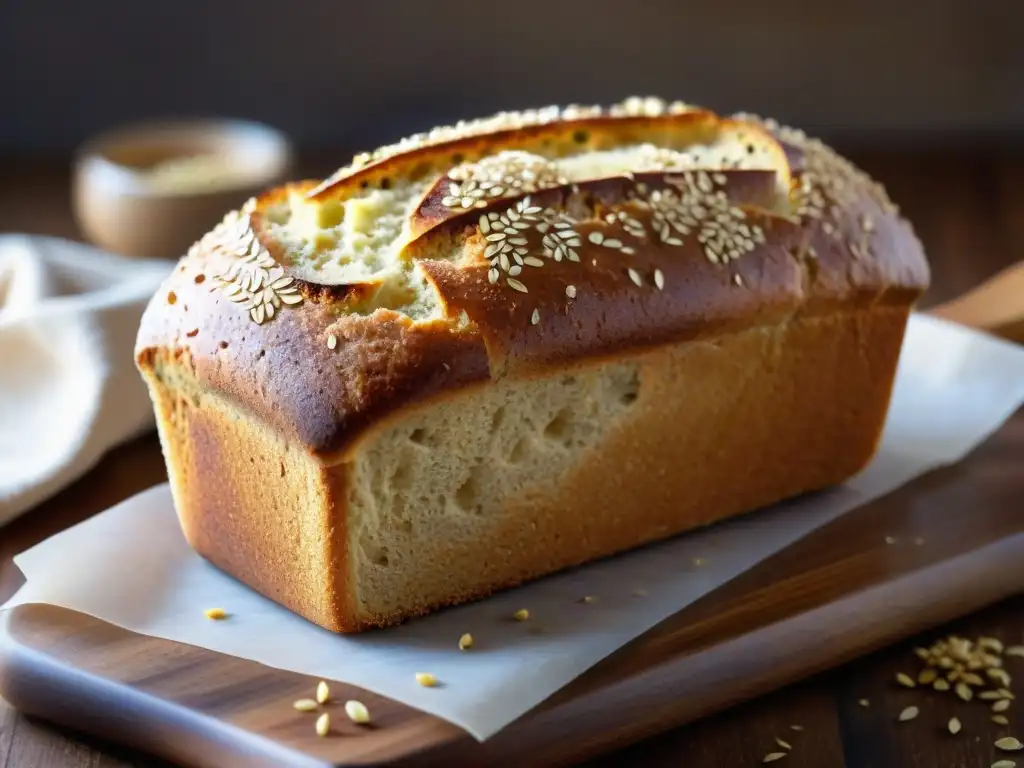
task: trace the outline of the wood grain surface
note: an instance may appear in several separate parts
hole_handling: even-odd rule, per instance
[[[1008,597],[1002,604],[927,635],[951,631],[996,635],[1011,644],[1024,641],[1024,607],[1020,566],[1024,518],[1024,429],[1021,415],[965,464],[929,476],[861,513],[878,516],[858,524],[841,520],[734,582],[607,661],[477,753],[477,761],[534,764],[543,756],[560,762],[585,756],[773,688],[781,682],[874,649],[879,643],[971,610],[994,598]],[[952,697],[901,690],[891,683],[895,669],[914,668],[906,644],[862,658],[839,670],[597,759],[592,765],[758,765],[780,735],[795,745],[784,765],[825,766],[984,766],[995,760],[991,742],[1007,731],[990,723],[984,708],[970,707]],[[308,726],[286,707],[295,692],[308,690],[310,680],[154,640],[143,640],[99,624],[65,639],[32,635],[33,627],[50,626],[59,619],[36,608],[19,629],[22,644],[47,649],[20,664],[27,676],[3,682],[17,697],[98,732],[103,711],[119,713],[107,726],[121,739],[200,764],[227,747],[238,731],[220,728],[191,749],[170,725],[194,727],[179,709],[164,713],[161,729],[149,724],[153,701],[129,698],[155,692],[249,730],[265,733],[288,749],[309,744]],[[941,157],[865,158],[917,225],[936,271],[930,301],[951,297],[1021,257],[1024,162],[1014,158],[958,155]],[[148,437],[113,452],[90,475],[0,533],[0,599],[14,590],[20,579],[9,558],[27,546],[162,479],[163,470],[154,438]],[[79,766],[154,765],[153,759],[55,730],[0,705],[0,766],[58,765]],[[69,233],[60,170],[29,171],[30,181],[0,177],[0,211],[28,185],[38,202],[17,201],[18,221],[0,212],[0,228]],[[394,727],[415,744],[433,743],[435,752],[419,752],[423,764],[451,764],[466,744],[451,727],[405,713],[367,695],[385,717],[384,727],[354,739],[364,760],[379,751]],[[86,655],[98,646],[106,651],[88,658],[94,673],[136,684],[136,693],[121,689],[101,711],[64,687],[58,697],[49,660]],[[916,724],[895,725],[893,715],[909,702],[921,705],[922,716]],[[955,712],[964,722],[964,735],[953,739],[940,726]],[[779,612],[814,619],[811,625],[792,623],[778,636]],[[312,740],[317,760],[333,759],[335,743]],[[899,588],[883,600],[870,590],[880,579]],[[714,665],[694,664],[709,649],[725,649]],[[902,544],[884,545],[884,532],[896,524]],[[191,660],[183,676],[181,655],[201,653],[212,658]],[[295,754],[265,752],[276,765]],[[608,687],[613,680],[631,680],[625,691]],[[836,613],[815,616],[815,609],[839,605]],[[1019,713],[1009,713],[1018,736],[1022,733]],[[844,605],[836,600],[851,594],[860,602]],[[793,723],[805,729],[785,734]],[[244,764],[257,765],[255,751]]]

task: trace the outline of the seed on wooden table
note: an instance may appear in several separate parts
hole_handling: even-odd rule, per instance
[[[1016,698],[1014,694],[1007,689],[1001,688],[996,691],[997,695],[998,694],[1003,698],[1012,700]]]
[[[326,737],[330,729],[330,715],[327,713],[323,713],[318,718],[315,725],[315,731],[319,737]]]
[[[918,683],[925,684],[930,684],[935,681],[938,675],[935,669],[929,667],[920,672],[917,679]]]
[[[1007,711],[1009,709],[1011,702],[1007,699],[1002,699],[993,703],[991,708],[993,712],[999,713]]]
[[[999,714],[991,716],[991,719],[994,723],[1005,726],[1009,724],[1008,718],[1005,715]]]
[[[1016,763],[1011,760],[999,760],[992,764],[990,768],[1016,768]]]
[[[916,687],[916,683],[911,677],[906,674],[901,672],[896,675],[896,679],[899,684],[903,686],[908,688],[912,688]]]
[[[948,681],[941,678],[936,680],[933,685],[933,688],[938,691],[950,691],[950,685]]]
[[[1003,686],[1009,686],[1011,681],[1010,675],[1005,670],[998,668],[989,668],[986,672],[989,678],[997,682]]]
[[[1001,641],[996,638],[990,637],[979,637],[977,645],[982,648],[989,648],[997,653],[1001,653],[1004,651],[1004,647]]]
[[[918,707],[914,706],[910,706],[902,710],[898,718],[901,723],[915,719],[919,713]]]
[[[780,738],[776,737],[775,741],[778,745],[786,750],[792,750],[791,744]]]
[[[1009,656],[1024,658],[1024,645],[1016,645],[1004,648],[1004,655]]]
[[[316,701],[306,698],[308,699],[299,699],[293,703],[293,708],[298,711],[303,712],[310,712],[314,711],[319,707]]]
[[[859,705],[866,708],[870,706],[870,701],[867,699],[860,699],[858,702]]]
[[[954,735],[958,734],[962,728],[961,723],[955,716],[949,720],[948,725],[949,732]]]
[[[995,741],[995,746],[1002,751],[1018,751],[1024,749],[1024,745],[1016,737],[1005,737]]]
[[[931,653],[928,649],[920,647],[914,648],[914,652],[920,659],[927,661],[931,658]]]
[[[803,731],[804,729],[802,725],[791,725],[790,728],[794,731]]]
[[[316,693],[316,700],[322,704],[326,703],[330,697],[329,687],[325,681],[320,681],[317,686]]]
[[[782,752],[774,752],[766,755],[763,760],[763,763],[771,763],[786,757],[786,753]]]
[[[962,682],[958,682],[955,687],[956,694],[964,701],[971,701],[973,697],[973,692],[969,686]]]
[[[350,700],[345,702],[345,711],[349,718],[354,722],[360,724],[365,724],[370,722],[370,715],[368,709],[363,703],[356,700]]]
[[[979,694],[979,698],[983,700],[997,700],[1005,698],[1000,691],[996,690],[987,690],[989,691],[984,691]]]
[[[977,686],[981,686],[985,684],[981,677],[974,673],[966,673],[961,676],[961,680],[968,685]]]

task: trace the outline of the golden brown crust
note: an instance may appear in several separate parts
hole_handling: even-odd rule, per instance
[[[179,364],[196,376],[202,386],[223,393],[317,455],[334,456],[385,413],[491,378],[591,358],[632,354],[644,348],[721,334],[742,328],[776,324],[788,316],[813,315],[881,303],[909,306],[927,285],[928,267],[914,232],[872,182],[818,143],[768,123],[793,174],[792,209],[780,212],[770,184],[776,174],[753,170],[726,170],[721,185],[733,210],[741,210],[749,241],[736,256],[713,263],[694,226],[678,246],[662,243],[652,216],[651,195],[674,187],[682,197],[694,173],[642,173],[541,190],[528,199],[555,218],[571,213],[578,262],[544,257],[541,231],[530,233],[534,260],[545,264],[517,277],[489,265],[487,236],[477,223],[481,215],[498,214],[525,201],[523,197],[499,200],[469,212],[452,211],[439,204],[445,185],[438,179],[411,217],[410,231],[423,234],[405,247],[404,257],[418,263],[441,297],[444,318],[420,322],[385,306],[363,315],[357,309],[376,294],[381,284],[325,285],[293,279],[288,250],[268,237],[267,208],[294,194],[323,199],[351,193],[364,182],[416,172],[425,165],[544,142],[575,142],[581,130],[595,148],[638,139],[676,143],[743,125],[763,137],[765,128],[756,121],[721,120],[705,110],[673,115],[612,117],[587,116],[456,139],[394,155],[314,188],[311,181],[272,191],[241,213],[243,252],[265,262],[264,283],[282,286],[240,291],[236,279],[227,295],[216,278],[253,265],[239,263],[231,245],[205,240],[190,252],[150,304],[138,335],[137,360],[143,370]],[[644,223],[645,236],[631,238],[621,222],[608,223],[604,217],[623,213]],[[462,254],[457,260],[436,258],[442,240]],[[617,250],[591,242],[591,236],[627,245]],[[753,227],[764,234],[764,243],[750,239]],[[526,293],[510,288],[510,278],[528,289]]]

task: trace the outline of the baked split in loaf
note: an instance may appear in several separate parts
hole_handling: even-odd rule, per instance
[[[687,105],[632,99],[608,110],[577,107],[510,113],[429,132],[362,156],[325,181],[292,184],[252,200],[194,246],[149,305],[139,333],[136,360],[152,394],[177,509],[187,539],[201,555],[269,597],[327,629],[350,632],[394,622],[846,480],[870,460],[882,428],[908,313],[929,279],[920,243],[880,187],[819,142],[749,115],[726,118]]]

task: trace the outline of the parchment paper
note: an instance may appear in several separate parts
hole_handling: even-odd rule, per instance
[[[15,557],[28,582],[2,610],[25,603],[49,603],[86,613],[136,632],[191,644],[289,670],[352,683],[451,721],[483,741],[634,637],[818,527],[940,465],[956,462],[994,431],[1024,402],[1024,349],[929,317],[915,316],[909,326],[883,442],[877,459],[860,475],[842,487],[603,562],[597,563],[392,629],[343,638],[317,628],[235,582],[193,554],[181,536],[166,485],[153,488]],[[443,685],[429,689],[418,686],[414,674],[431,671]],[[222,607],[232,614],[227,621],[211,622],[202,613],[208,607]],[[476,644],[468,653],[457,650],[458,638],[471,632]],[[512,612],[527,607],[530,621],[511,621]]]

